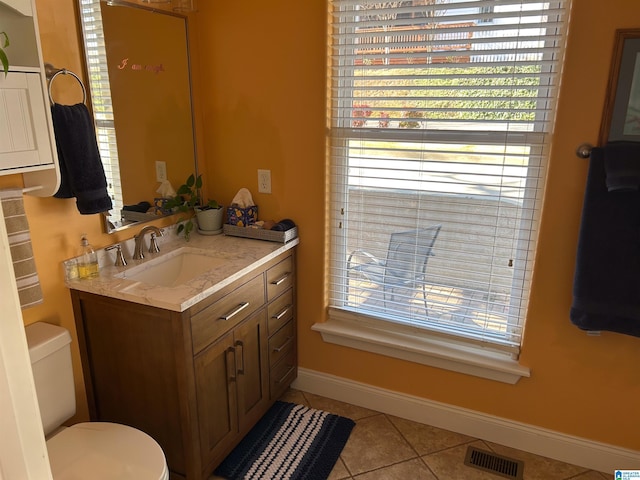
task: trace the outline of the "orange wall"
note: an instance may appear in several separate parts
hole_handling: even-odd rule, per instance
[[[204,124],[199,140],[200,160],[207,172],[205,181],[212,194],[226,205],[241,186],[252,190],[262,219],[292,217],[300,227],[301,242],[298,258],[299,342],[300,366],[382,387],[640,451],[638,400],[640,396],[640,339],[609,333],[590,338],[570,324],[568,317],[577,236],[587,164],[574,156],[575,147],[583,142],[596,143],[605,94],[614,29],[640,25],[640,3],[627,0],[574,0],[571,29],[550,166],[533,290],[521,362],[531,368],[532,376],[512,386],[327,344],[309,327],[326,319],[325,274],[325,62],[326,0],[307,0],[301,8],[292,9],[289,1],[216,2],[201,0],[196,18],[199,36],[197,119]],[[43,305],[24,311],[25,324],[40,320],[61,324],[74,331],[69,295],[64,287],[59,262],[73,254],[81,232],[86,232],[95,246],[110,244],[133,234],[103,235],[97,217],[79,215],[72,200],[26,198],[26,207],[32,231],[35,254],[46,300]],[[75,23],[74,0],[37,0],[45,61],[82,72]],[[257,168],[271,169],[273,195],[257,194]],[[78,379],[80,408],[79,419],[87,417],[82,383]],[[0,187],[18,184],[19,176],[0,177]]]

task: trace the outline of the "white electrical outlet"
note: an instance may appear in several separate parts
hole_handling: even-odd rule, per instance
[[[166,180],[167,180],[167,171],[166,162],[162,161],[157,161],[155,162],[156,174],[156,178],[158,182],[162,182]]]
[[[271,194],[271,170],[264,170],[258,169],[258,190],[260,193],[264,193]]]

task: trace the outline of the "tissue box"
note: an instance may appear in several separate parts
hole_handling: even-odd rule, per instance
[[[157,197],[155,198],[154,199],[154,212],[158,215],[167,215],[173,213],[171,209],[167,208],[166,207],[167,202],[171,199],[162,197]]]
[[[246,208],[232,207],[227,207],[227,224],[241,227],[245,227],[253,224],[257,221],[258,217],[258,205],[254,205]]]

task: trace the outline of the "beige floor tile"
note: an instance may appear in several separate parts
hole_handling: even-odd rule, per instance
[[[430,426],[393,416],[387,416],[391,421],[420,456],[439,451],[444,449],[474,441],[475,438]]]
[[[588,469],[526,452],[489,442],[485,442],[491,450],[500,455],[521,460],[525,463],[524,472],[524,480],[564,480],[586,472]]]
[[[438,480],[429,470],[419,458],[416,458],[397,464],[370,472],[355,476],[354,479],[361,480]]]
[[[471,467],[464,465],[464,461],[468,445],[472,445],[484,450],[489,450],[485,443],[480,441],[476,441],[469,444],[462,445],[424,456],[422,458],[427,465],[434,473],[438,479],[443,480],[504,480],[505,477],[500,476]]]
[[[350,437],[342,452],[341,457],[351,474],[356,475],[394,464],[416,457],[416,453],[398,432],[385,415],[380,414],[357,420]]]
[[[350,479],[351,477],[349,472],[345,466],[343,461],[339,458],[334,467],[327,480],[337,480]]]
[[[349,418],[355,421],[367,417],[380,414],[378,412],[354,405],[349,404],[328,398],[305,392],[304,395],[312,408],[318,409]]]

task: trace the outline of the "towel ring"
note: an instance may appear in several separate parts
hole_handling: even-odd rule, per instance
[[[49,98],[51,104],[57,103],[53,100],[52,93],[52,84],[54,80],[57,76],[61,74],[66,75],[70,75],[76,79],[80,85],[82,90],[83,98],[83,103],[87,104],[86,103],[87,96],[86,89],[82,81],[77,74],[71,71],[64,68],[62,69],[58,69],[54,67],[50,64],[46,64],[45,69],[46,75],[49,80],[48,90]]]

